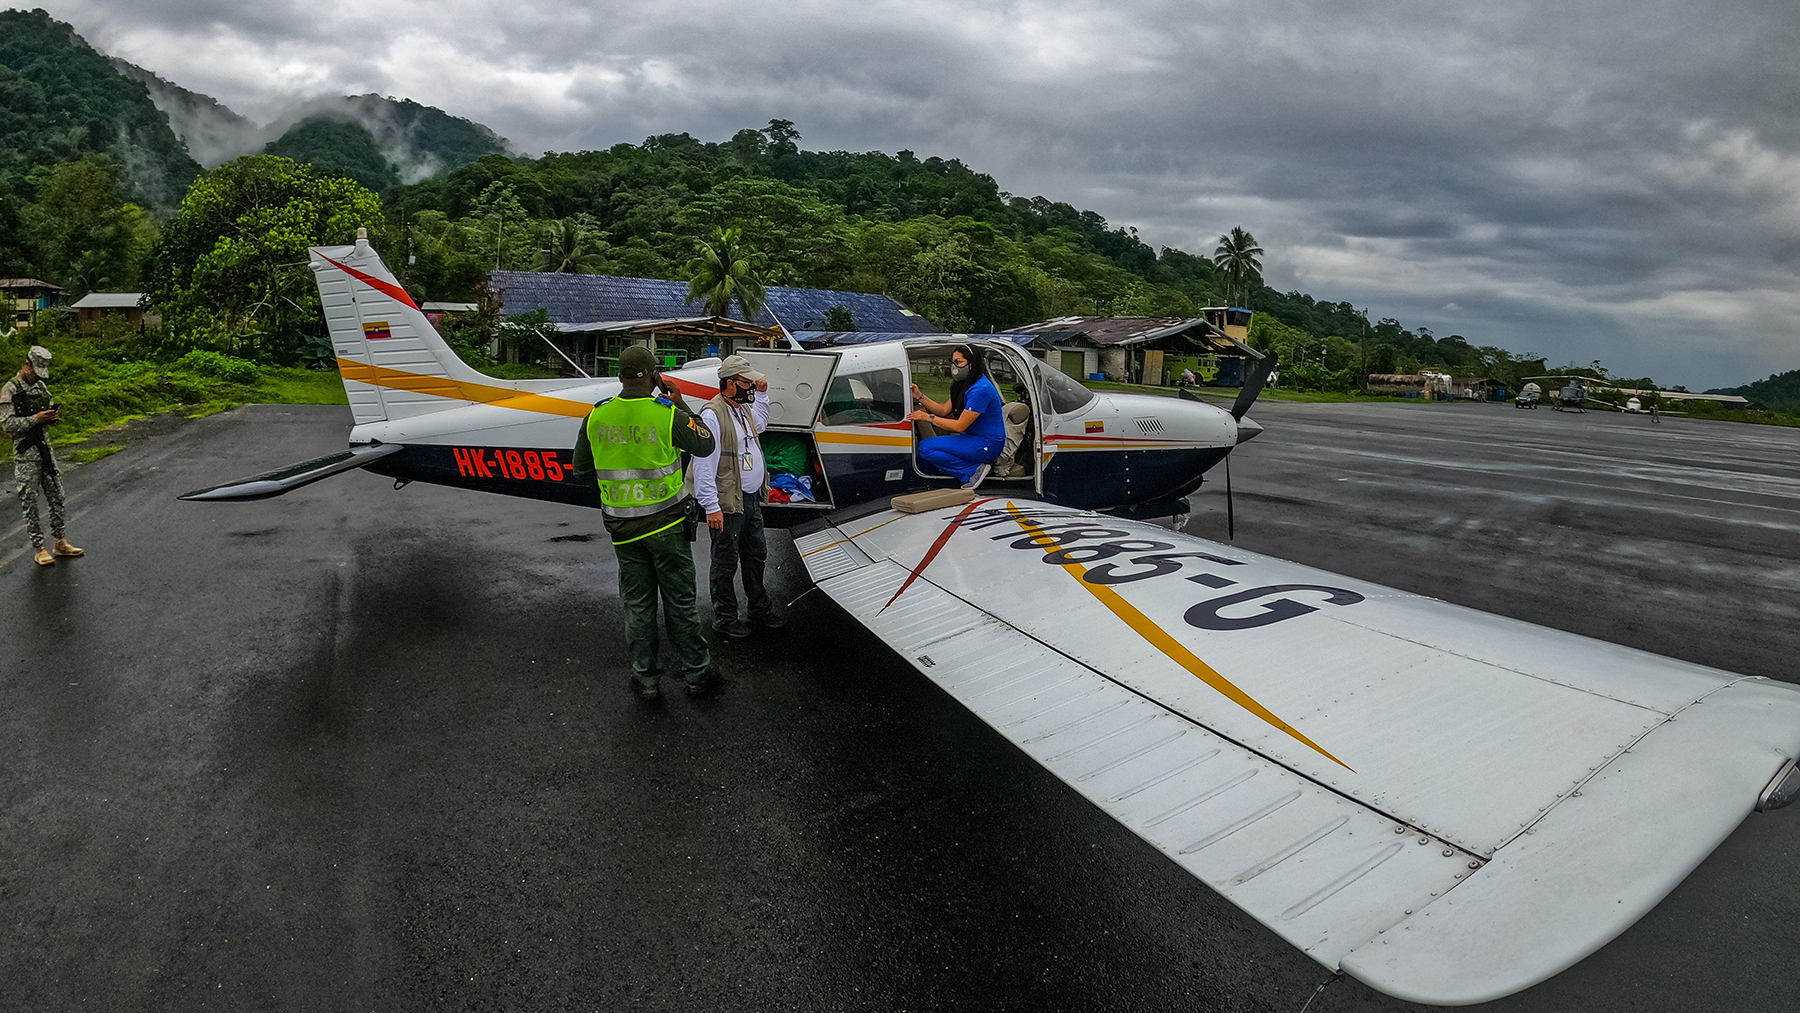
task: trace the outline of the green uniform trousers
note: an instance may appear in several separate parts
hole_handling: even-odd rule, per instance
[[[663,609],[664,627],[675,652],[679,670],[689,684],[703,683],[711,664],[709,643],[697,613],[696,566],[681,524],[667,530],[614,547],[618,562],[620,599],[625,613],[626,637],[632,653],[633,676],[645,685],[655,682],[661,669],[656,618],[659,595]]]

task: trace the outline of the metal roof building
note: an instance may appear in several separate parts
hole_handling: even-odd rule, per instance
[[[511,316],[543,308],[552,322],[560,325],[695,317],[705,311],[697,302],[689,303],[687,282],[603,275],[502,271],[493,271],[488,280],[488,290],[501,301],[503,315]],[[775,286],[765,288],[767,306],[752,323],[767,327],[781,323],[792,331],[821,329],[828,308],[841,305],[850,311],[859,330],[912,333],[938,333],[939,327],[885,295]]]
[[[1035,336],[1040,344],[1047,346],[1046,359],[1072,375],[1154,385],[1170,383],[1184,370],[1193,370],[1202,382],[1228,386],[1241,385],[1246,374],[1243,363],[1263,356],[1241,341],[1242,327],[1231,323],[1227,315],[1216,320],[1200,317],[1067,316],[1010,329],[1011,334]]]

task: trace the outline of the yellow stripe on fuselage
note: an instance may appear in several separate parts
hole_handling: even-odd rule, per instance
[[[814,432],[816,441],[823,444],[868,445],[903,449],[911,446],[911,437],[880,434],[834,432],[818,430]]]
[[[423,375],[341,358],[337,360],[343,378],[379,387],[542,414],[585,419],[594,408],[591,404],[503,387],[456,380],[448,377]]]
[[[1086,567],[1080,563],[1070,562],[1060,564],[1077,582],[1149,643],[1192,674],[1257,717],[1346,769],[1352,769],[1273,713],[1196,656],[1109,586],[1085,582]],[[1034,543],[1048,553],[1056,547],[1056,542],[1009,501],[1006,509]]]

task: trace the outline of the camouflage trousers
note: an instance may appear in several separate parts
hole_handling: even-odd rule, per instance
[[[15,475],[17,492],[33,546],[42,547],[46,541],[39,512],[38,495],[41,488],[48,505],[51,535],[56,539],[64,538],[66,516],[63,490],[58,472],[44,468],[38,451],[34,448],[23,452],[15,459]]]

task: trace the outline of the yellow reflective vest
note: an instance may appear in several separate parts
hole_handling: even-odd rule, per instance
[[[683,496],[683,475],[679,450],[673,442],[674,406],[657,398],[618,398],[597,405],[585,423],[603,510],[608,517],[626,519],[647,517],[666,509]]]

